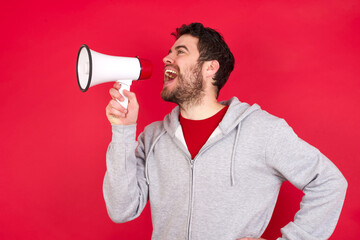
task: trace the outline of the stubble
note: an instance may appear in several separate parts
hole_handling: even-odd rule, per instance
[[[162,90],[161,95],[162,99],[166,101],[176,103],[181,107],[201,104],[201,102],[204,96],[204,83],[201,71],[202,67],[202,63],[198,63],[182,75],[182,73],[178,74],[177,85],[175,88],[171,90],[166,88],[166,87]]]

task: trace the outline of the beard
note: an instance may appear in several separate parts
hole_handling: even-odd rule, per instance
[[[202,99],[204,95],[204,83],[202,73],[201,74],[202,64],[198,63],[192,67],[187,71],[183,74],[178,71],[177,82],[175,88],[171,90],[166,87],[161,91],[161,95],[162,99],[166,101],[175,103],[181,106],[195,105],[200,104]]]

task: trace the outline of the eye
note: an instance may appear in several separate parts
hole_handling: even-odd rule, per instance
[[[180,54],[185,53],[185,52],[179,49],[177,52],[177,54]]]

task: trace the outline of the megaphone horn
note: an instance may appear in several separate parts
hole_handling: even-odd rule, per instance
[[[129,91],[133,80],[141,80],[150,78],[152,74],[152,64],[150,61],[137,57],[124,57],[102,54],[90,49],[85,43],[80,48],[78,53],[76,71],[78,85],[81,91],[86,92],[91,87],[101,83],[117,81],[121,83],[120,93],[126,98],[123,102],[117,101],[126,109],[128,104],[128,100],[123,93],[124,88]]]

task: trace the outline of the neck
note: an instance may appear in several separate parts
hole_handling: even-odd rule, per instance
[[[221,110],[224,106],[218,102],[217,102],[216,98],[211,98],[209,99],[203,98],[202,101],[199,101],[195,104],[185,104],[179,105],[181,114],[184,118],[194,120],[202,120],[210,117],[214,115]]]

